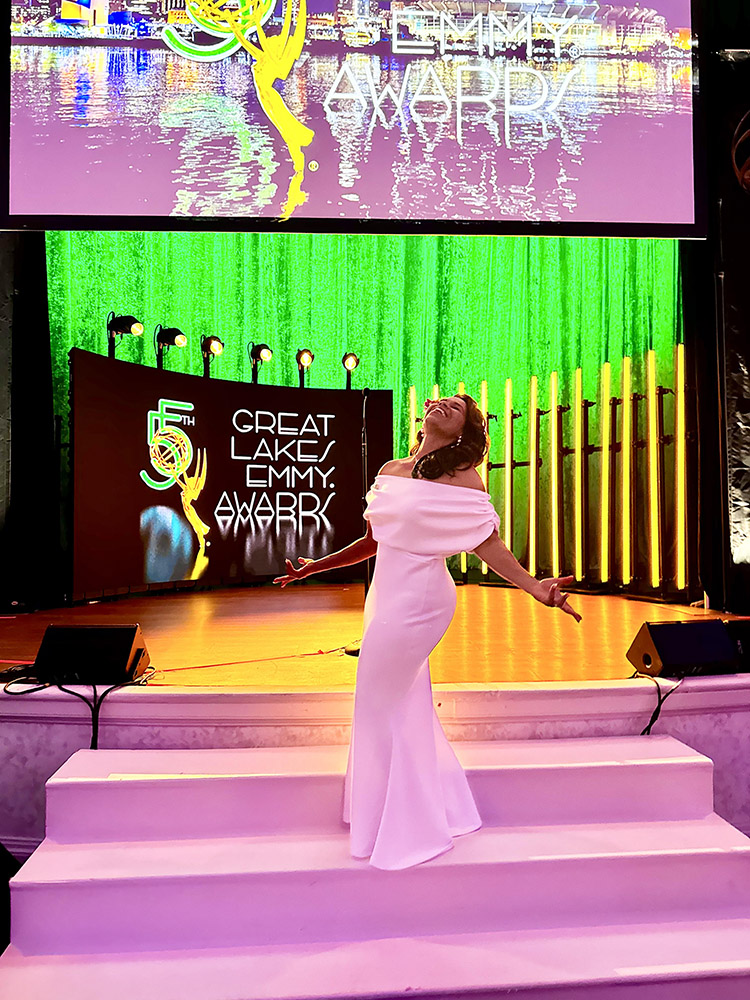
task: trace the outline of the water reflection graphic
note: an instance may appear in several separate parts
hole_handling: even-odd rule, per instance
[[[307,200],[296,206],[295,217],[401,218],[671,222],[693,222],[692,133],[692,74],[685,62],[587,59],[536,66],[468,55],[435,60],[353,52],[305,52],[277,90],[293,117],[315,135],[305,152],[320,168],[304,177]],[[217,63],[193,63],[167,50],[87,46],[13,45],[11,51],[11,208],[17,214],[228,216],[282,216],[296,170],[288,148],[260,108],[252,76],[252,58],[244,52]]]

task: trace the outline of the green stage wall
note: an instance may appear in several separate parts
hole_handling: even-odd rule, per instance
[[[405,455],[408,441],[408,390],[416,384],[420,407],[436,381],[445,395],[454,392],[460,379],[478,400],[482,378],[488,381],[490,411],[502,415],[505,379],[513,378],[516,459],[526,456],[529,378],[539,376],[539,407],[547,407],[550,371],[559,371],[561,402],[571,402],[575,367],[582,366],[585,398],[597,400],[602,362],[612,361],[612,395],[617,393],[623,355],[633,358],[633,390],[644,390],[644,356],[651,347],[656,351],[659,383],[673,385],[674,345],[683,339],[678,242],[665,240],[511,238],[469,236],[54,232],[47,234],[49,304],[56,410],[64,414],[67,400],[67,352],[74,346],[105,353],[107,312],[132,313],[146,325],[144,338],[125,337],[117,347],[118,358],[154,366],[152,335],[155,324],[179,327],[189,338],[188,347],[167,353],[165,368],[201,373],[200,335],[217,334],[227,346],[212,368],[213,377],[250,382],[249,341],[266,341],[274,350],[273,360],[260,369],[263,383],[296,385],[295,351],[307,346],[316,354],[308,382],[315,387],[344,387],[343,353],[352,349],[362,358],[353,380],[353,387],[392,388],[395,394],[394,452]],[[517,470],[515,546],[517,555],[524,554],[526,476]],[[491,423],[493,461],[502,460],[502,422]],[[494,502],[502,508],[502,472],[494,471],[490,482]],[[591,434],[597,437],[599,405],[591,408]],[[597,460],[592,462],[592,498],[597,494]]]

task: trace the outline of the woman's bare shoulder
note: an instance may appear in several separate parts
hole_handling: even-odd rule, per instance
[[[385,463],[379,471],[378,475],[385,475],[411,477],[411,470],[413,465],[412,460],[408,459],[395,459]]]
[[[472,467],[468,469],[456,469],[450,482],[454,485],[480,490],[483,492],[487,492],[483,481],[476,469]]]

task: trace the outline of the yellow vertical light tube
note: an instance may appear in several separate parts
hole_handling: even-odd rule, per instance
[[[413,448],[417,440],[417,423],[416,425],[417,410],[416,387],[412,385],[409,389],[409,410],[408,414],[409,424],[409,452]]]
[[[582,370],[579,366],[575,371],[574,388],[574,556],[575,580],[583,580],[583,426],[583,405]]]
[[[480,389],[480,409],[485,419],[486,424],[488,427],[488,390],[487,381],[483,379]],[[479,469],[480,475],[486,491],[488,490],[489,458],[489,450],[484,457]],[[488,573],[488,565],[482,560],[481,567],[482,574],[486,576]]]
[[[537,515],[538,501],[537,494],[538,480],[537,476],[539,445],[537,434],[538,430],[537,410],[538,406],[538,383],[537,376],[532,376],[530,381],[529,410],[529,515],[528,530],[529,534],[528,563],[528,571],[531,576],[535,576],[537,571]]]
[[[650,551],[650,571],[651,585],[654,589],[659,587],[661,580],[660,568],[659,503],[658,413],[657,408],[656,361],[655,350],[650,350],[647,355],[647,397],[648,419],[648,460]]]
[[[610,406],[611,388],[611,363],[606,361],[602,367],[601,378],[601,414],[600,418],[601,432],[601,473],[600,477],[601,495],[601,528],[600,551],[600,576],[602,582],[607,582],[610,577],[610,553],[609,549],[610,533],[610,460],[611,438],[611,410]]]
[[[632,363],[630,357],[624,357],[622,364],[622,423],[621,446],[622,473],[621,478],[621,511],[622,583],[627,586],[632,580],[631,543],[631,504],[632,482],[632,405],[631,401],[632,381]]]
[[[686,519],[687,497],[686,464],[686,415],[685,352],[684,344],[678,344],[676,350],[675,394],[675,506],[676,550],[676,585],[679,590],[684,590],[687,584],[686,547],[687,524]]]
[[[440,389],[438,384],[433,385],[432,399],[436,401],[440,398]]]
[[[513,459],[512,448],[513,429],[512,382],[511,378],[507,378],[505,385],[504,425],[505,436],[504,445],[504,475],[505,485],[504,498],[505,502],[504,509],[504,540],[507,547],[512,549],[512,499],[511,495],[513,475],[512,463]]]
[[[468,558],[466,552],[460,552],[460,570],[462,575],[467,574],[468,564]],[[457,389],[457,393],[460,395],[466,392],[465,384],[463,381],[459,381]]]
[[[554,370],[550,376],[550,396],[549,403],[550,427],[550,504],[551,526],[551,552],[552,574],[555,578],[560,575],[559,501],[559,482],[558,478],[559,468],[558,456],[559,452],[558,420],[559,392],[558,373]]]

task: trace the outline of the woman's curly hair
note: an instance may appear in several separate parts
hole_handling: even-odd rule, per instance
[[[453,476],[458,468],[462,470],[479,466],[489,450],[489,443],[486,420],[476,401],[467,394],[458,394],[458,398],[464,400],[466,407],[465,423],[458,440],[451,444],[435,450],[422,457],[415,465],[411,473],[412,477],[432,480],[437,479],[444,475]],[[420,429],[417,435],[417,442],[410,451],[411,456],[418,451],[425,433]]]

